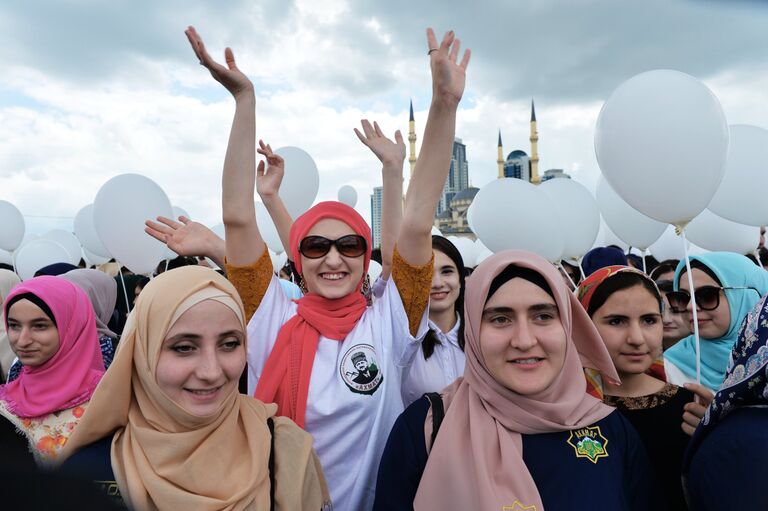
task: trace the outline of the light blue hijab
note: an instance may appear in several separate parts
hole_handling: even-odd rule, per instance
[[[700,345],[701,355],[701,384],[712,389],[718,389],[723,382],[732,349],[738,337],[740,326],[749,312],[768,291],[768,273],[744,255],[728,252],[713,252],[691,257],[691,261],[697,260],[709,268],[716,275],[722,287],[754,287],[758,292],[748,289],[724,290],[730,310],[730,323],[728,331],[721,337],[716,339],[701,339]],[[696,360],[695,335],[690,335],[680,341],[664,353],[664,358],[670,361],[688,376],[695,378],[696,372]],[[677,267],[674,278],[674,290],[679,290],[680,277],[685,269],[684,259]]]

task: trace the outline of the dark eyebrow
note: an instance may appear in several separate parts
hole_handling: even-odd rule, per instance
[[[199,335],[194,333],[182,332],[164,340],[164,344],[172,344],[179,341],[183,340],[198,341],[203,337]]]
[[[34,318],[28,321],[28,323],[52,323],[52,321],[46,316],[39,316],[41,317]],[[20,323],[21,321],[17,319],[12,317],[8,317],[8,323],[13,322]]]
[[[245,336],[243,332],[239,330],[230,330],[219,334],[219,338],[223,338],[232,336],[236,336],[240,337]]]
[[[555,304],[544,303],[540,304],[535,304],[529,307],[528,310],[530,312],[558,312],[558,308]],[[484,309],[482,314],[485,316],[486,315],[498,313],[506,314],[513,313],[515,309],[508,307],[501,306],[499,307],[492,307]]]

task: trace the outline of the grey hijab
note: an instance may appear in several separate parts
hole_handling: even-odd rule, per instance
[[[97,329],[100,337],[107,336],[115,340],[118,336],[107,327],[116,305],[117,293],[117,286],[114,279],[101,271],[90,269],[76,269],[59,276],[71,282],[72,282],[86,292],[93,306],[95,312]]]

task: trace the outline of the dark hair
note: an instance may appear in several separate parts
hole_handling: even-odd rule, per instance
[[[0,263],[0,269],[6,269],[11,271],[15,271],[14,270],[13,266],[5,263]]]
[[[675,272],[677,267],[679,264],[679,259],[668,259],[661,262],[651,271],[650,271],[649,275],[652,280],[657,281],[660,275],[669,272]]]
[[[704,263],[693,258],[690,262],[691,269],[698,269],[702,271],[709,276],[716,282],[718,286],[723,286],[720,280],[711,268],[710,268]],[[680,280],[682,280],[683,275],[687,272],[687,268],[683,268],[680,274],[678,281],[678,286]]]
[[[592,317],[597,310],[604,305],[607,300],[613,293],[638,286],[642,286],[658,300],[660,313],[663,309],[663,305],[662,298],[657,288],[649,278],[639,273],[632,271],[622,271],[609,277],[596,288],[593,294],[587,309],[588,316]]]
[[[463,259],[459,251],[454,244],[442,236],[432,235],[432,248],[446,255],[456,266],[459,277],[459,294],[454,304],[454,310],[459,315],[458,343],[461,349],[464,350],[464,303],[465,281],[465,272]],[[435,334],[430,328],[421,344],[422,350],[425,360],[429,358],[434,352],[435,345],[441,343]]]
[[[373,248],[371,252],[371,260],[373,260],[379,263],[380,264],[382,264],[382,256],[381,249],[379,248]]]
[[[521,278],[530,282],[536,285],[542,289],[554,299],[554,293],[544,277],[539,273],[533,269],[521,267],[511,264],[500,273],[492,281],[486,298],[486,302],[497,292],[500,287],[513,278]]]
[[[31,302],[40,308],[53,323],[58,328],[56,320],[52,311],[48,305],[38,296],[30,292],[26,292],[15,296],[6,302],[5,307],[5,313],[7,319],[8,313],[13,304],[25,299]]]

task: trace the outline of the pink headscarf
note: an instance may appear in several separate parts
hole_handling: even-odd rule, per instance
[[[36,367],[24,367],[18,379],[8,384],[0,386],[0,399],[6,402],[11,412],[22,418],[38,417],[70,408],[88,401],[105,371],[99,344],[94,311],[87,295],[76,285],[59,277],[41,276],[24,282],[16,286],[6,299],[6,305],[17,295],[31,293],[48,305],[55,319],[60,342],[58,351],[46,362]],[[6,311],[6,328],[8,320]]]
[[[596,369],[608,378],[618,381],[618,376],[608,353],[594,325],[574,295],[569,291],[555,268],[541,257],[525,251],[505,251],[486,259],[466,281],[465,310],[466,367],[464,375],[442,393],[448,410],[423,473],[414,503],[414,510],[451,509],[500,509],[517,501],[523,505],[543,509],[541,498],[522,457],[522,434],[536,434],[570,430],[588,426],[607,416],[614,410],[587,393],[582,366]],[[567,338],[565,361],[561,372],[546,390],[534,395],[521,395],[501,385],[489,373],[480,348],[480,330],[482,314],[492,280],[510,265],[532,269],[543,277],[552,291]]]

